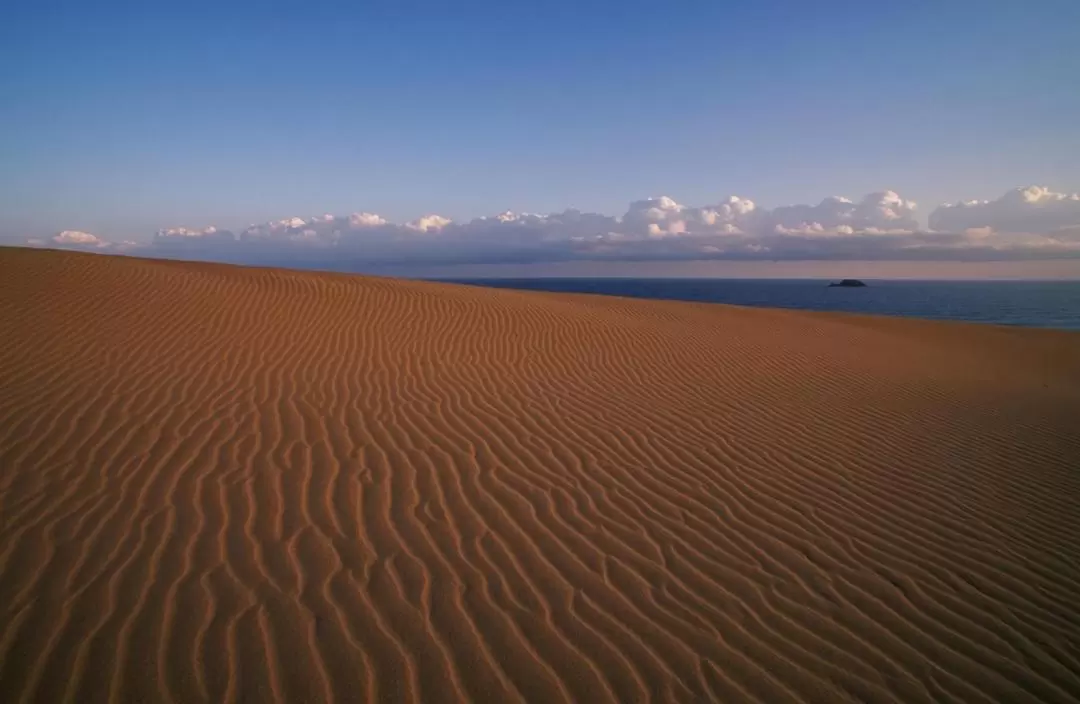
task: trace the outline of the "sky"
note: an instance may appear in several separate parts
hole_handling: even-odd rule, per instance
[[[497,2],[40,2],[8,2],[0,18],[0,242],[152,251],[228,259],[326,258],[425,266],[630,261],[646,272],[650,262],[768,259],[911,260],[1057,260],[1080,257],[1080,150],[1080,2],[816,2]],[[940,211],[940,204],[989,201]],[[825,198],[850,198],[848,210]]]

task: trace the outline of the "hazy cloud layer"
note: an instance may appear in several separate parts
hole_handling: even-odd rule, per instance
[[[929,220],[930,228],[937,230],[950,230],[959,231],[977,228],[988,228],[997,232],[1027,232],[1048,234],[1060,229],[1080,227],[1080,194],[1055,193],[1044,187],[1031,186],[1026,188],[1017,188],[992,201],[974,200],[941,206],[931,213]]]
[[[545,215],[508,212],[458,223],[433,213],[405,223],[393,223],[370,211],[341,216],[294,217],[253,225],[237,233],[215,227],[172,227],[159,230],[148,243],[112,242],[87,232],[65,231],[38,245],[102,249],[153,255],[216,259],[241,262],[354,267],[361,264],[418,265],[469,263],[482,264],[605,260],[614,261],[735,260],[994,260],[1080,257],[1080,197],[1033,186],[1012,191],[995,200],[942,205],[929,215],[930,229],[919,228],[915,203],[892,191],[875,192],[856,200],[832,196],[815,205],[795,205],[766,209],[736,195],[709,206],[686,206],[666,196],[634,201],[621,217],[569,210]]]

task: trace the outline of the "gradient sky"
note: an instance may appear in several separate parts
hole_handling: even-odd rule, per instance
[[[734,193],[770,207],[890,189],[918,202],[921,223],[939,202],[996,197],[1014,187],[1038,183],[1065,192],[1080,190],[1080,1],[884,2],[640,2],[423,2],[322,3],[318,2],[9,2],[0,21],[0,238],[41,238],[71,228],[119,239],[147,240],[159,227],[216,225],[228,229],[286,216],[370,211],[400,222],[431,212],[462,220],[503,211],[554,212],[570,207],[619,216],[630,201],[666,193],[687,203],[715,203]]]

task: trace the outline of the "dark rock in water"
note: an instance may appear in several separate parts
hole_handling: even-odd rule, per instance
[[[853,279],[844,279],[837,283],[829,283],[828,287],[865,287],[868,285],[863,282],[859,280]]]

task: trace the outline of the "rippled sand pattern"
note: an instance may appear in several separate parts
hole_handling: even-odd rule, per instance
[[[0,702],[643,701],[1076,701],[1080,696],[1080,334],[475,288],[415,282],[4,248],[0,266]]]

